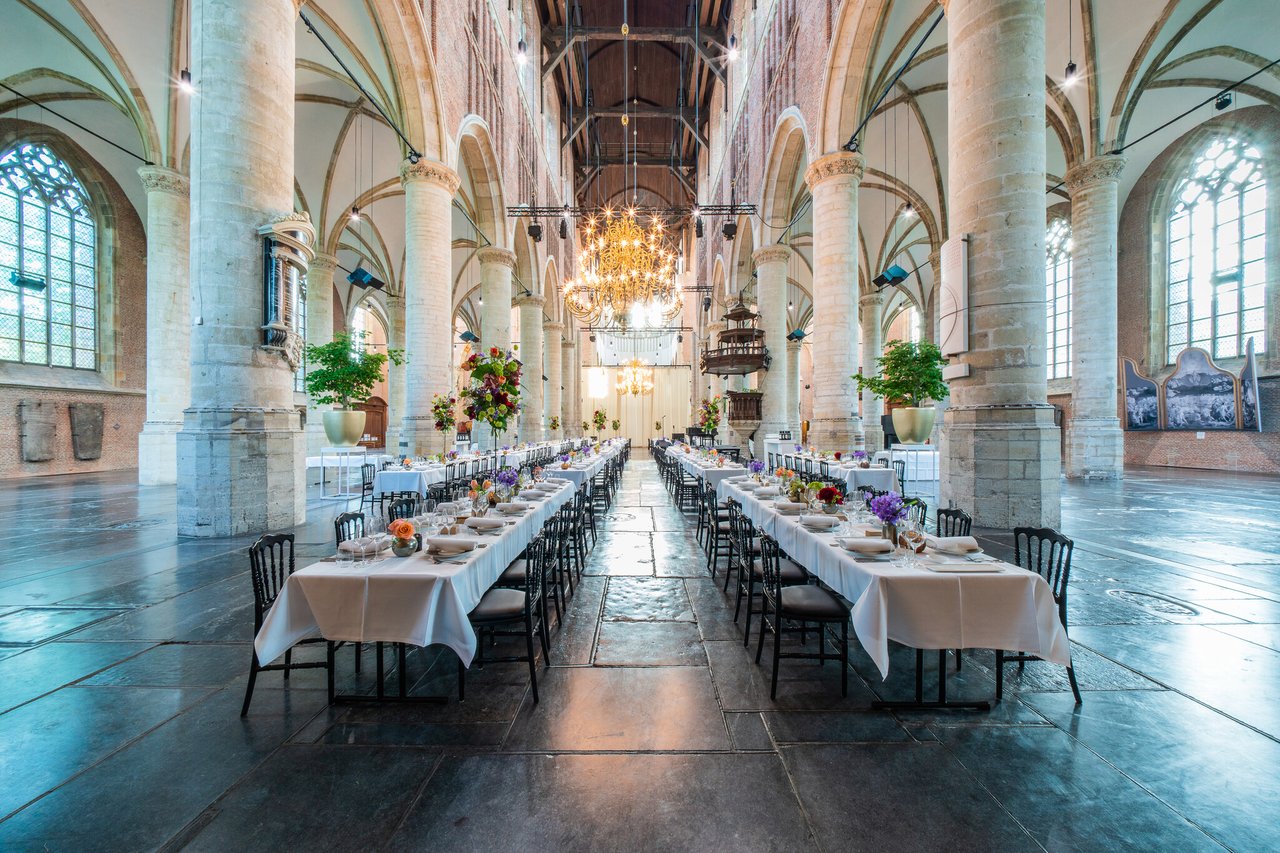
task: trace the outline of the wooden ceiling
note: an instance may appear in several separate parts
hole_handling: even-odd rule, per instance
[[[641,205],[686,206],[695,201],[696,154],[707,127],[707,105],[713,85],[724,63],[725,29],[732,0],[628,0],[625,9],[623,0],[585,0],[567,5],[563,0],[536,0],[543,26],[542,63],[544,73],[554,76],[556,93],[561,100],[564,134],[572,148],[579,204],[590,206],[636,202]],[[621,31],[624,20],[630,31],[625,39]],[[622,112],[630,113],[626,127],[622,123]]]

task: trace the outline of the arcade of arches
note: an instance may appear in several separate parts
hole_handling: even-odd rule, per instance
[[[175,580],[206,555],[235,553],[237,574],[200,575],[202,589],[249,591],[241,549],[274,530],[330,540],[335,509],[324,424],[333,408],[307,394],[304,348],[354,333],[359,347],[400,352],[360,408],[366,413],[361,459],[424,457],[503,444],[558,446],[597,434],[593,413],[619,424],[602,432],[630,440],[634,454],[621,493],[648,445],[695,426],[703,400],[722,398],[724,417],[715,442],[762,461],[772,449],[898,451],[934,459],[917,494],[930,505],[962,510],[997,546],[1015,527],[1054,528],[1078,540],[1076,606],[1093,608],[1071,639],[1091,646],[1080,677],[1108,706],[1108,725],[1146,688],[1183,699],[1224,738],[1257,738],[1253,756],[1277,754],[1280,475],[1280,19],[1274,0],[6,0],[0,29],[0,509],[15,531],[27,528],[25,507],[92,490],[68,526],[104,559],[140,553],[160,574],[112,567],[111,582],[75,581],[64,589],[24,539],[0,562],[0,682],[46,676],[31,655],[88,681],[113,664],[97,646],[203,642],[194,622],[172,633],[139,616],[190,590]],[[957,736],[933,715],[894,719],[892,730],[817,718],[785,719],[721,683],[705,699],[727,729],[724,750],[776,753],[808,816],[798,836],[721,836],[711,846],[839,848],[842,826],[805,799],[822,761],[788,755],[789,743],[941,740],[957,768],[987,747],[1021,762],[1011,741]],[[1053,702],[1006,703],[998,724],[1026,723],[1064,736],[1052,749],[1082,748],[1108,775],[1102,797],[1133,797],[1138,820],[1116,829],[1110,843],[1266,849],[1279,837],[1244,808],[1225,824],[1116,757],[1114,732],[1064,733],[1061,668],[1049,668],[1040,687]],[[586,313],[575,300],[589,278],[587,218],[632,208],[662,222],[676,305],[641,305],[628,318]],[[524,363],[519,414],[501,435],[475,423],[470,440],[436,429],[432,401],[459,393],[467,355],[491,347],[514,351]],[[893,433],[901,403],[858,388],[892,341],[938,344],[949,395],[925,404],[936,415],[929,440],[903,452]],[[635,545],[659,587],[669,500],[649,470],[633,489],[641,513],[614,509],[600,545],[621,558]],[[741,637],[734,620],[707,615],[713,587],[678,581],[679,617],[634,616],[673,628],[715,670],[718,643]],[[78,772],[95,773],[90,746],[72,745],[30,795],[0,796],[0,840],[41,825],[35,814]],[[1014,818],[960,846],[1050,848],[1080,843],[1037,830],[1038,815],[980,772],[981,788]],[[768,368],[747,375],[706,370],[739,301],[757,313]],[[575,667],[651,640],[613,640],[615,579],[586,578],[599,610],[561,628],[592,634]],[[1178,668],[1253,669],[1222,703]],[[200,840],[199,810],[154,837],[143,826],[121,848]],[[189,682],[141,679],[138,708],[188,703]],[[485,739],[511,721],[498,713],[449,743],[512,747]],[[39,610],[45,646],[5,627],[10,613]],[[539,723],[515,723],[529,750],[565,743]],[[637,394],[614,378],[639,360],[655,387]],[[0,704],[0,731],[47,690]],[[563,844],[622,845],[621,836],[555,836]],[[423,828],[429,818],[407,798],[399,825]],[[993,675],[965,659],[958,690]],[[358,738],[367,717],[316,736]],[[252,610],[240,607],[236,676]],[[755,401],[755,415],[729,418],[729,400]],[[121,635],[82,626],[135,617]],[[1179,658],[1151,644],[1220,649]],[[228,782],[229,809],[254,811]],[[1275,783],[1249,776],[1251,798]],[[288,773],[317,769],[296,754]]]

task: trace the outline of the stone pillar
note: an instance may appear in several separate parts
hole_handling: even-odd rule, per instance
[[[388,401],[386,442],[386,452],[395,455],[405,454],[408,450],[401,445],[401,432],[405,409],[405,393],[407,378],[407,365],[390,362],[388,366]],[[388,322],[388,348],[405,350],[405,329],[406,301],[403,295],[386,294]]]
[[[161,485],[177,483],[177,434],[183,423],[183,412],[190,402],[190,311],[189,256],[190,186],[187,178],[174,170],[146,165],[138,170],[147,196],[147,382],[147,417],[138,439],[138,482],[142,485]]]
[[[195,323],[191,327],[191,398],[178,439],[178,534],[190,536],[228,536],[288,528],[305,521],[304,437],[293,398],[294,370],[278,350],[264,349],[264,272],[261,228],[294,215],[294,123],[296,19],[299,5],[293,0],[198,0],[191,41],[193,77],[201,92],[191,103],[191,277]]]
[[[562,359],[563,349],[562,342],[563,324],[556,322],[543,324],[545,355],[545,371],[548,378],[544,403],[545,421],[547,426],[546,435],[549,440],[556,440],[568,435],[568,426],[562,415],[562,396],[561,385],[563,381]],[[553,417],[561,418],[560,428],[552,430],[550,421]]]
[[[1072,233],[1072,355],[1071,364],[1072,414],[1067,432],[1067,476],[1094,479],[1115,479],[1123,476],[1124,438],[1117,412],[1117,295],[1118,181],[1126,159],[1116,155],[1097,156],[1070,169],[1065,176],[1071,199]]]
[[[880,372],[877,360],[883,353],[882,317],[886,298],[883,291],[875,290],[859,298],[858,304],[860,312],[862,374],[868,376],[876,375]],[[868,391],[863,391],[861,395],[862,411],[862,423],[867,453],[884,449],[884,433],[881,418],[885,410],[884,400]]]
[[[511,320],[512,292],[512,275],[515,263],[515,253],[509,250],[495,247],[486,247],[477,252],[481,278],[481,293],[484,303],[481,313],[481,332],[482,344],[486,348],[495,346],[504,351],[510,350],[512,345]]]
[[[401,166],[401,177],[405,192],[406,238],[404,271],[406,376],[400,447],[408,455],[436,454],[444,450],[444,435],[434,429],[431,404],[433,395],[450,393],[453,387],[452,356],[452,262],[451,257],[452,199],[460,184],[459,176],[442,163],[422,160]]]
[[[970,351],[951,361],[968,369],[968,375],[951,381],[951,402],[946,414],[946,454],[942,459],[941,498],[970,512],[979,527],[1056,526],[1060,523],[1059,436],[1046,395],[1045,348],[1045,127],[1044,114],[1045,8],[1043,0],[950,0],[947,6],[948,30],[950,234],[969,236],[969,299]],[[1114,310],[1114,304],[1096,310]]]
[[[812,384],[814,392],[810,442],[822,450],[850,449],[860,437],[864,427],[858,416],[856,383],[851,377],[857,372],[859,344],[857,314],[858,287],[858,189],[864,173],[865,161],[861,154],[841,151],[817,158],[804,175],[813,197],[813,252],[814,352]]]
[[[567,425],[565,435],[573,435],[580,431],[580,408],[578,397],[577,375],[580,371],[578,363],[576,335],[565,337],[562,341],[561,370],[562,386],[561,415],[563,423]]]
[[[941,346],[938,315],[941,289],[941,249],[932,252],[928,259],[932,275],[932,282],[928,298],[928,302],[925,314],[925,326],[922,338]]]
[[[524,365],[523,372],[523,398],[521,404],[519,435],[521,441],[534,442],[543,440],[545,423],[543,417],[543,330],[542,319],[545,300],[539,296],[530,294],[517,298],[520,323],[520,359]]]
[[[308,267],[306,299],[307,344],[317,346],[330,343],[333,337],[333,279],[338,260],[335,256],[324,254],[317,254]],[[306,451],[308,455],[319,455],[321,448],[329,445],[323,426],[323,412],[332,410],[332,406],[319,404],[309,399],[306,432]]]
[[[787,271],[791,250],[786,245],[768,245],[755,251],[753,258],[756,267],[758,312],[765,331],[765,344],[771,358],[770,368],[761,375],[762,403],[762,422],[757,433],[761,438],[790,428],[787,384],[788,380],[787,321]]]
[[[801,423],[800,412],[800,358],[802,345],[800,341],[787,341],[787,407],[789,428],[793,430],[793,434],[799,441]]]

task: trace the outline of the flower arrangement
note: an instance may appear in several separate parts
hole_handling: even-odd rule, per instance
[[[862,461],[868,459],[868,455],[865,451],[857,450],[853,452],[852,458],[856,461]]]
[[[453,461],[457,459],[460,453],[456,450],[450,450],[445,453],[445,459],[449,461]]]
[[[891,492],[875,497],[870,503],[870,511],[886,525],[895,525],[907,517],[907,508],[901,495],[895,492]]]
[[[592,418],[592,423],[597,431],[603,431],[606,424],[606,414],[604,410],[600,409],[596,409],[593,413]]]
[[[493,485],[491,480],[486,479],[482,483],[474,479],[469,483],[468,497],[473,500],[478,497],[483,493],[487,492],[492,489]]]
[[[568,453],[562,453],[559,457],[562,469],[567,469],[571,467],[571,455]]]
[[[786,482],[795,477],[795,472],[789,469],[782,467],[778,467],[775,471],[775,476],[781,480]]]
[[[830,506],[838,505],[843,503],[843,495],[836,488],[829,486],[825,486],[817,492],[817,499],[825,505]]]
[[[841,451],[834,451],[834,459],[838,462],[841,460],[843,455]]]
[[[654,428],[656,433],[662,433],[663,427],[662,421],[655,421]]]
[[[711,431],[717,430],[720,423],[720,406],[721,396],[716,396],[710,399],[702,399],[698,414],[698,423],[704,430]]]
[[[584,420],[581,424],[581,432],[586,433],[589,429],[589,423]]]
[[[406,545],[413,539],[416,532],[413,523],[406,519],[399,519],[392,522],[387,527],[388,533],[395,539],[397,544]]]
[[[616,433],[620,430],[620,420],[616,418],[612,420],[610,425],[612,430]]]
[[[560,429],[560,418],[556,416],[551,417],[548,425],[550,430],[555,431]]]
[[[519,478],[519,474],[518,470],[512,467],[504,467],[495,475],[499,484],[508,488],[513,488],[518,482]]]
[[[505,352],[496,347],[491,347],[485,354],[475,353],[466,359],[461,366],[462,370],[469,372],[471,379],[470,385],[462,391],[462,398],[466,401],[465,412],[468,418],[485,422],[496,432],[506,431],[509,419],[517,412],[520,393],[519,388],[522,364],[510,351]]]
[[[766,466],[764,462],[760,460],[752,460],[749,464],[749,470],[752,475],[758,475],[762,474]]]
[[[458,400],[453,396],[442,394],[437,394],[432,397],[431,409],[434,420],[434,427],[437,431],[444,432],[454,429],[456,425],[455,407]]]

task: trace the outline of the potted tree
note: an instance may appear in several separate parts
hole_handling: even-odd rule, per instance
[[[336,410],[323,412],[322,417],[326,437],[337,448],[357,445],[364,433],[366,413],[353,407],[368,398],[377,382],[381,379],[384,367],[388,361],[404,364],[403,351],[389,348],[386,353],[371,352],[363,347],[363,335],[354,336],[340,331],[327,344],[307,346],[306,353],[308,367],[305,379],[306,390],[317,404],[337,406]]]
[[[870,376],[859,374],[852,377],[860,390],[867,390],[886,401],[900,404],[892,412],[893,425],[899,440],[907,444],[923,444],[930,435],[937,411],[931,406],[925,406],[926,401],[945,399],[949,393],[940,368],[947,363],[937,346],[927,341],[918,343],[894,340],[886,345],[883,356],[877,359],[880,373]]]

